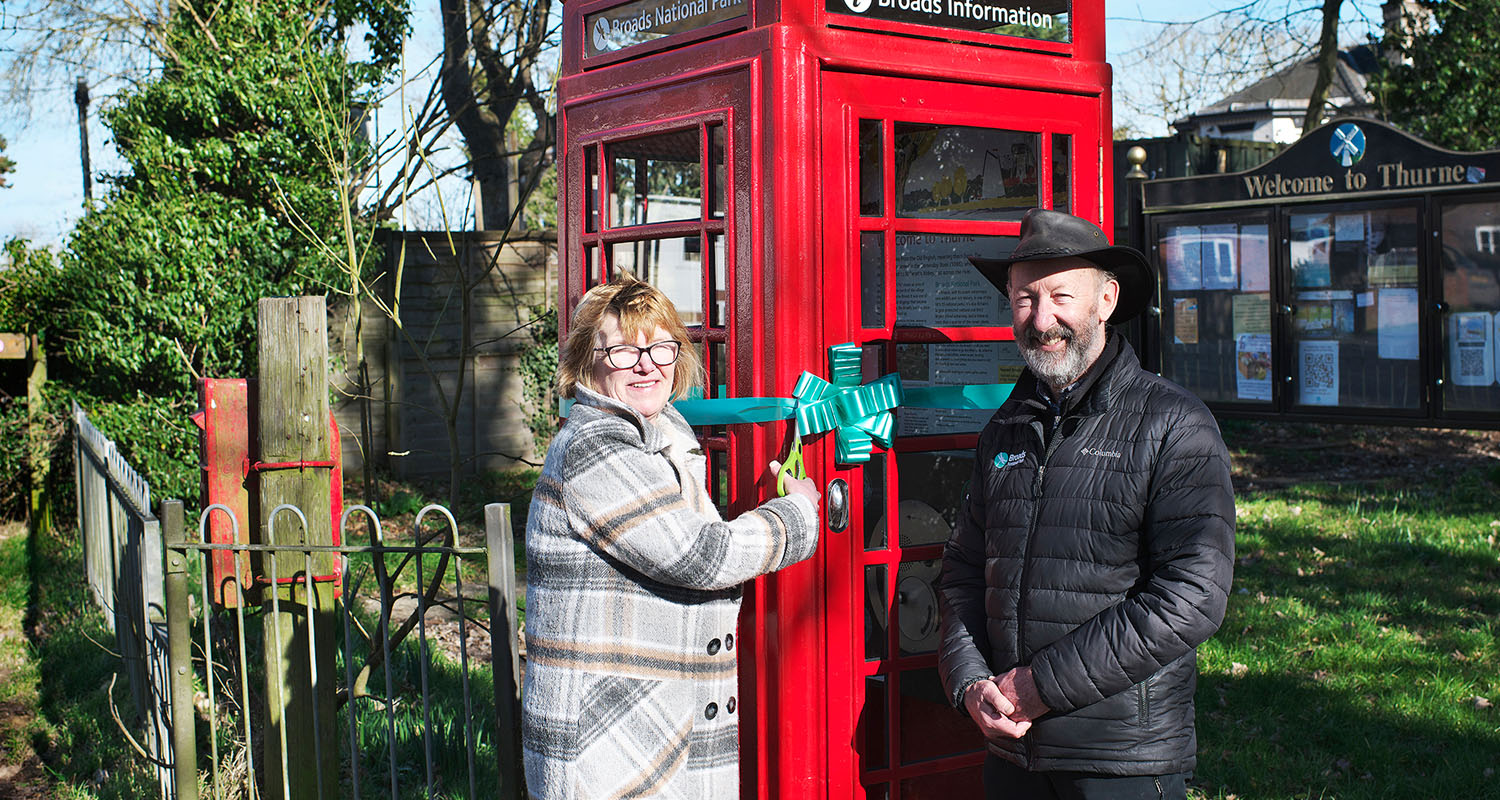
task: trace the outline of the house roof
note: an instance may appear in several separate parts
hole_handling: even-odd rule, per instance
[[[1287,109],[1304,110],[1317,78],[1316,56],[1305,59],[1205,107],[1201,108],[1174,124],[1183,125],[1193,120],[1265,109]],[[1329,95],[1330,102],[1341,109],[1341,113],[1357,112],[1359,106],[1372,106],[1373,100],[1367,88],[1368,76],[1378,67],[1380,56],[1376,47],[1366,44],[1344,49],[1339,52]]]

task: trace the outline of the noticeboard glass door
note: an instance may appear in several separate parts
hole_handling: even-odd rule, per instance
[[[843,178],[825,181],[825,284],[849,289],[824,293],[829,345],[852,340],[863,348],[865,381],[898,371],[906,388],[1012,383],[1022,370],[1006,298],[969,265],[969,255],[1005,256],[1015,248],[1021,216],[1032,206],[1054,207],[1099,220],[1102,113],[1099,98],[831,73],[824,75],[823,137],[824,175]],[[977,435],[995,409],[898,408],[893,447],[876,447],[869,462],[841,470],[852,490],[854,512],[848,535],[828,541],[829,553],[829,796],[897,800],[979,796],[983,743],[975,725],[948,704],[937,672],[938,618],[936,587],[944,544],[952,530],[972,466]]]

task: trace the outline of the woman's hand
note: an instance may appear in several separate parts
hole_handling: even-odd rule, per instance
[[[809,478],[795,478],[789,474],[782,479],[788,495],[794,494],[801,495],[809,499],[817,510],[819,502],[820,495],[813,480]],[[772,459],[769,463],[770,475],[773,483],[777,480],[781,467],[781,462]]]

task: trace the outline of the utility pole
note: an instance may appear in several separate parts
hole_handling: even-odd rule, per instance
[[[92,201],[92,185],[89,140],[87,123],[88,119],[89,93],[88,84],[84,78],[79,78],[76,83],[75,94],[75,102],[77,106],[80,137],[80,150],[83,180],[83,190],[84,206],[89,206]]]

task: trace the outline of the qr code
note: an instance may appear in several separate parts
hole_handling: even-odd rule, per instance
[[[1302,361],[1303,369],[1302,381],[1304,386],[1322,388],[1336,386],[1337,376],[1335,371],[1337,367],[1337,355],[1336,351],[1317,350],[1304,353]]]
[[[1479,376],[1485,373],[1485,354],[1482,348],[1472,347],[1461,347],[1458,352],[1459,357],[1458,374],[1464,376]]]

